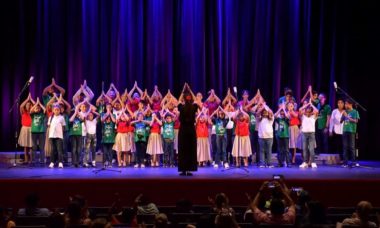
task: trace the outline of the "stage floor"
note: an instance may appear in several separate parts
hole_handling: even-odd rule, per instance
[[[0,179],[92,179],[183,179],[181,180],[191,179],[258,179],[262,180],[267,179],[271,179],[274,174],[283,174],[287,180],[304,180],[309,179],[328,180],[336,179],[359,180],[367,179],[368,180],[380,180],[380,162],[360,161],[361,167],[355,168],[344,168],[334,165],[321,165],[314,169],[310,168],[306,169],[302,169],[297,166],[290,168],[258,168],[256,165],[248,167],[247,172],[243,169],[235,168],[228,169],[208,167],[201,167],[190,177],[179,176],[176,168],[165,168],[161,167],[157,168],[148,167],[144,168],[135,168],[131,167],[121,168],[111,168],[97,172],[101,167],[100,163],[97,168],[76,168],[66,167],[62,169],[58,168],[51,169],[47,167],[32,167],[20,165],[13,167],[4,163],[0,169]]]

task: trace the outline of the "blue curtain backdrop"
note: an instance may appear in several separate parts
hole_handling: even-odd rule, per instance
[[[296,0],[129,0],[14,0],[1,3],[1,26],[2,34],[0,40],[1,54],[1,137],[3,144],[0,150],[12,150],[16,115],[7,111],[25,82],[32,75],[36,78],[30,87],[33,97],[40,96],[44,87],[49,84],[52,77],[67,90],[67,96],[71,98],[83,80],[87,79],[89,86],[99,94],[102,80],[107,87],[113,81],[119,89],[131,88],[136,79],[141,87],[151,90],[156,83],[162,91],[170,88],[178,94],[184,82],[189,82],[195,91],[205,92],[213,87],[220,96],[225,96],[227,86],[237,86],[239,90],[247,89],[253,92],[259,88],[272,106],[283,92],[283,87],[288,86],[292,88],[297,98],[301,97],[310,83],[317,91],[326,92],[332,105],[336,96],[331,84],[335,81],[349,91],[368,108],[376,109],[368,98],[374,85],[365,80],[375,71],[378,63],[379,18],[375,1]],[[376,141],[378,126],[370,124],[376,113],[362,114],[361,130],[366,139],[363,149],[370,158],[368,141]],[[380,149],[379,144],[374,143],[375,149]]]

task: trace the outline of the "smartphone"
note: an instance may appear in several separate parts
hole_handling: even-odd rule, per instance
[[[283,175],[273,175],[273,180],[278,180],[283,179]]]
[[[302,191],[304,189],[301,187],[293,187],[290,189],[294,192],[298,193]]]
[[[268,188],[275,188],[275,186],[274,182],[269,182],[268,184]]]

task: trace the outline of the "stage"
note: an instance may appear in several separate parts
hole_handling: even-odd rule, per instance
[[[123,205],[131,205],[135,197],[140,193],[146,194],[155,202],[160,205],[175,205],[176,200],[183,198],[191,199],[195,204],[208,204],[207,196],[212,196],[219,192],[225,192],[229,197],[232,205],[247,205],[248,203],[245,193],[255,194],[263,181],[272,179],[273,174],[281,174],[285,176],[288,187],[302,187],[309,191],[313,198],[321,201],[330,206],[353,206],[360,200],[369,200],[376,206],[380,205],[378,194],[380,190],[380,162],[360,161],[361,167],[357,168],[342,168],[337,165],[321,165],[316,169],[300,169],[297,165],[290,168],[259,168],[255,165],[246,170],[233,168],[227,170],[222,168],[202,167],[192,176],[179,176],[176,168],[135,168],[131,167],[123,168],[113,168],[97,172],[101,167],[100,162],[97,168],[72,168],[66,167],[62,169],[57,168],[17,166],[13,167],[9,164],[2,163],[0,171],[0,178],[1,188],[0,201],[3,205],[11,207],[22,206],[24,195],[29,192],[37,192],[41,197],[41,205],[48,207],[64,207],[67,203],[70,195],[79,194],[86,196],[91,206],[109,206],[113,200],[113,195],[116,191],[121,195]]]

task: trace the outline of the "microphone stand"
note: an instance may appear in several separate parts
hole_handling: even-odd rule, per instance
[[[18,144],[18,136],[19,138],[18,131],[20,127],[19,124],[19,117],[20,119],[19,112],[19,108],[20,100],[22,95],[25,91],[30,85],[31,83],[29,79],[24,85],[8,112],[10,115],[14,109],[16,110],[16,126],[14,137],[15,139],[15,146],[14,157],[14,161],[12,165],[7,168],[12,168],[17,167],[17,161],[16,163],[17,158]],[[26,168],[26,167],[21,166],[21,167]],[[15,108],[16,107],[16,109]]]
[[[240,131],[239,128],[237,128],[238,134],[234,136],[237,137],[238,137],[238,148],[237,153],[238,151],[237,155],[236,160],[237,158],[236,162],[239,161],[239,165],[241,161],[240,152],[240,147],[241,141],[240,143],[241,138],[240,137],[242,136],[239,136]],[[235,169],[240,169],[246,172],[247,173],[249,173],[249,170],[247,168],[243,167],[242,168],[240,164],[239,166],[232,167],[225,169],[221,170],[223,171],[221,172]],[[238,97],[237,95],[237,91],[233,91],[235,92],[235,96]],[[238,104],[237,106],[239,110],[240,106],[240,105]]]
[[[338,86],[336,86],[336,90],[337,94],[339,92],[349,99],[353,102],[357,110],[358,108],[358,107],[364,111],[365,112],[367,112],[367,109],[364,107],[358,102],[353,98],[344,90]],[[359,136],[358,131],[356,131],[355,138],[355,147],[356,145],[355,152],[355,156],[358,157],[359,157],[359,150],[357,140],[358,142]],[[369,167],[359,166],[365,168],[371,168]]]

